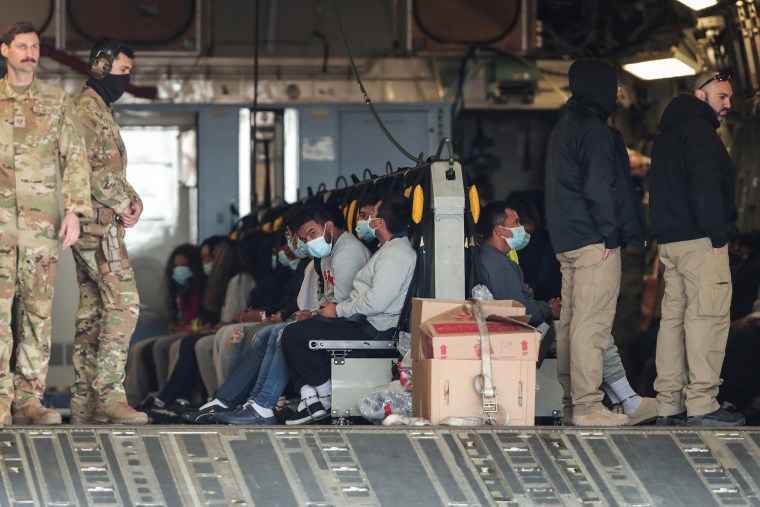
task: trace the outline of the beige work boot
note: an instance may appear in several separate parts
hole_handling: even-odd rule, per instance
[[[594,427],[599,426],[622,426],[627,424],[629,420],[628,415],[614,413],[606,408],[601,409],[585,415],[573,415],[572,421],[574,426],[590,426]]]
[[[93,419],[98,423],[103,424],[127,424],[142,425],[148,423],[148,414],[138,411],[129,406],[125,400],[107,404],[97,403]]]
[[[627,413],[629,420],[627,425],[633,426],[653,421],[657,418],[657,402],[655,398],[647,397],[642,397],[642,401],[637,409],[631,413]]]
[[[70,403],[70,424],[75,425],[81,425],[96,424],[93,414],[93,408],[89,397],[78,395],[72,395]]]
[[[33,399],[21,407],[16,409],[12,416],[12,423],[15,425],[60,425],[62,421],[61,414],[56,410],[43,407],[37,399]]]

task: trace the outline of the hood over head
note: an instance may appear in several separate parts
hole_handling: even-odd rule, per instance
[[[607,118],[617,110],[618,71],[617,67],[604,61],[593,59],[578,59],[569,68],[569,86],[574,99],[582,103],[599,107]]]
[[[720,126],[720,121],[710,105],[691,94],[687,93],[682,93],[675,97],[668,105],[663,113],[660,122],[660,130],[664,131],[685,120],[694,119],[702,119],[708,122],[716,129]]]

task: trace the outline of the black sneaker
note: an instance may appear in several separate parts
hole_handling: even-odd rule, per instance
[[[745,419],[743,415],[739,413],[729,412],[721,408],[707,414],[687,417],[686,426],[743,426],[745,423]]]
[[[655,426],[682,426],[686,425],[687,421],[687,415],[685,411],[678,414],[670,416],[658,416],[655,421]]]
[[[178,415],[187,412],[192,411],[196,408],[191,405],[189,401],[183,399],[178,398],[173,403],[167,404],[164,408]]]
[[[193,411],[185,412],[181,414],[182,419],[194,424],[207,424],[216,423],[216,415],[230,410],[229,408],[225,408],[220,405],[216,405],[203,409]]]
[[[286,425],[300,425],[309,423],[323,419],[329,415],[320,401],[316,401],[296,413],[285,422]]]

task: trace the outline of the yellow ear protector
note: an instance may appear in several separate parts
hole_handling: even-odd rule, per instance
[[[90,59],[90,73],[95,79],[102,80],[110,73],[114,60],[118,57],[119,49],[124,45],[119,41],[114,39],[105,47],[98,50]]]

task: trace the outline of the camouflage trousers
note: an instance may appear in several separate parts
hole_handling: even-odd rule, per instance
[[[124,379],[129,343],[137,323],[139,312],[139,298],[132,267],[124,268],[116,272],[101,271],[101,265],[107,264],[100,248],[100,237],[82,233],[79,242],[73,246],[74,257],[80,294],[76,325],[73,360],[75,374],[72,395],[94,400],[93,395],[104,405],[125,400]],[[118,239],[123,247],[124,228],[119,227]]]
[[[54,291],[59,247],[58,240],[49,238],[41,231],[18,230],[15,215],[8,221],[0,224],[0,407],[12,404],[15,410],[36,399],[41,400],[44,393],[50,353],[52,300]],[[12,376],[9,370],[13,344],[13,339],[10,326],[12,304],[17,293],[20,313],[19,341],[16,351],[16,367]]]

